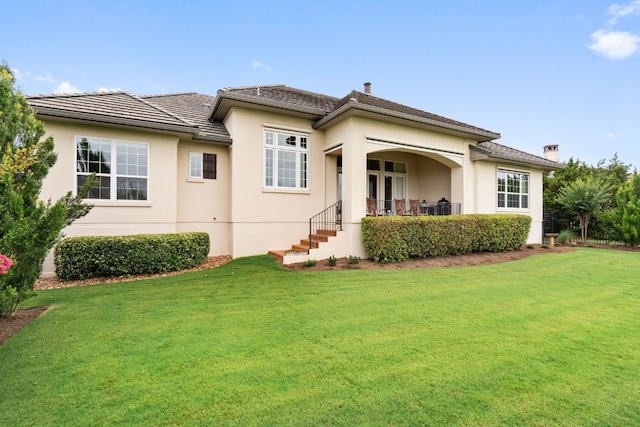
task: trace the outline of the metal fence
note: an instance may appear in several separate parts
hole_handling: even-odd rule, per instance
[[[559,233],[563,231],[568,230],[573,233],[573,240],[577,242],[581,242],[581,231],[578,219],[573,215],[556,212],[543,212],[543,242],[548,242],[547,233]],[[610,224],[601,224],[596,217],[592,219],[587,230],[587,238],[585,244],[590,245],[626,245],[618,237]]]

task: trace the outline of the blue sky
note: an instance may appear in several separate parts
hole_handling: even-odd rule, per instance
[[[500,133],[500,143],[542,156],[542,146],[559,143],[561,161],[574,157],[592,164],[615,155],[640,169],[640,0],[486,1],[429,0],[421,1],[162,1],[35,1],[5,4],[0,55],[14,70],[18,87],[26,94],[123,90],[137,95],[194,91],[213,95],[222,87],[262,84],[280,84],[339,97],[371,81],[372,94]]]

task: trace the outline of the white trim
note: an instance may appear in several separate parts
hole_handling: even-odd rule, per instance
[[[261,186],[264,192],[306,193],[310,191],[311,183],[311,142],[310,133],[301,132],[282,129],[278,129],[271,127],[264,127],[262,131],[262,163]],[[285,153],[291,153],[295,154],[295,161],[293,178],[295,182],[295,187],[281,186],[278,185],[278,158]],[[298,138],[295,147],[278,146],[278,135],[293,136]],[[272,153],[271,185],[267,185],[266,181],[267,177],[267,150]],[[306,174],[305,187],[301,186],[302,180],[300,175],[302,171],[301,164],[301,156],[307,156],[304,162]],[[266,139],[268,133],[272,134],[271,144],[267,144]],[[303,137],[306,141],[306,145],[303,149],[301,145]]]
[[[202,152],[194,152],[190,151],[188,157],[188,176],[187,180],[190,182],[195,182],[203,180],[203,171],[204,167],[203,154]],[[198,156],[200,163],[200,175],[193,175],[192,165],[192,156]]]
[[[526,213],[530,212],[531,206],[531,172],[502,168],[497,165],[495,173],[495,182],[494,191],[496,191],[496,211],[499,212]],[[508,207],[508,194],[517,194],[508,191],[508,177],[505,178],[505,191],[502,192],[498,190],[499,182],[499,175],[501,172],[508,175],[509,173],[527,177],[527,193],[522,193],[522,178],[520,178],[520,189],[518,193],[518,207]],[[504,193],[504,206],[499,206],[499,195]],[[527,207],[522,207],[522,196],[527,195]]]
[[[291,127],[274,124],[267,123],[263,123],[264,130],[269,130],[280,131],[290,133],[297,133],[309,135],[313,132],[313,129],[310,127],[306,129]]]
[[[84,199],[94,203],[99,202],[118,202],[125,203],[125,206],[129,206],[133,203],[139,202],[149,203],[151,199],[151,161],[150,144],[146,142],[81,135],[75,135],[73,141],[74,153],[74,160],[73,164],[74,170],[74,181],[73,194],[76,195],[78,186],[78,176],[86,176],[90,174],[89,172],[79,174],[77,169],[78,165],[78,140],[87,139],[89,143],[93,140],[97,142],[108,143],[110,146],[110,153],[111,157],[109,162],[110,172],[109,174],[102,173],[96,176],[109,177],[110,180],[109,199],[98,199],[88,198]],[[131,144],[146,147],[146,175],[142,176],[125,174],[118,174],[117,170],[118,164],[117,155],[118,157],[118,144]],[[124,178],[146,179],[146,200],[129,200],[117,198],[117,181],[119,177]]]

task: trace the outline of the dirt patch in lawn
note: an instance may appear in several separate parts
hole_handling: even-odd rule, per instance
[[[0,317],[0,346],[13,335],[21,330],[25,326],[45,311],[49,307],[41,307],[19,310],[12,316]]]

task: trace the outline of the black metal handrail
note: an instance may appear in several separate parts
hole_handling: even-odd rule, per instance
[[[313,249],[314,237],[318,232],[319,230],[334,231],[342,231],[342,222],[341,218],[342,204],[340,200],[334,204],[328,207],[319,213],[309,219],[309,249]]]

